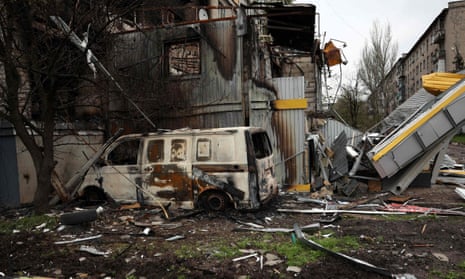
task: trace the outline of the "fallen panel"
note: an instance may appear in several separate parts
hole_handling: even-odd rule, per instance
[[[363,268],[364,269],[384,276],[393,278],[395,276],[388,270],[374,265],[359,259],[351,257],[347,255],[337,252],[332,251],[313,241],[305,238],[303,233],[299,226],[296,223],[294,226],[294,230],[299,241],[306,245],[318,250],[323,251],[331,255],[345,260],[355,264]]]
[[[456,187],[458,188],[455,188],[455,192],[463,199],[465,200],[465,189],[460,188]]]

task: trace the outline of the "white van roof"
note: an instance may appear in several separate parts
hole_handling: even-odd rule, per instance
[[[236,133],[242,131],[248,130],[256,132],[257,131],[265,131],[263,128],[259,127],[241,126],[236,127],[213,128],[209,129],[198,129],[184,128],[173,130],[165,130],[161,129],[157,132],[143,133],[137,133],[124,135],[119,138],[132,138],[156,136],[173,135],[184,135],[207,134],[231,134]]]

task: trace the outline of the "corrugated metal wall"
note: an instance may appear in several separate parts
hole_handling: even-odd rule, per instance
[[[185,127],[198,128],[208,128],[244,125],[242,95],[242,47],[236,46],[242,44],[242,38],[234,36],[234,21],[222,21],[201,25],[195,32],[193,26],[159,29],[143,32],[131,32],[119,34],[117,46],[112,62],[117,68],[115,72],[123,73],[119,78],[124,80],[124,88],[128,88],[130,95],[136,102],[139,96],[145,100],[141,105],[143,109],[149,113],[159,128],[168,128],[173,129]],[[200,40],[201,62],[201,74],[178,78],[168,77],[164,69],[166,61],[164,57],[164,47],[168,42]],[[119,104],[115,102],[111,109],[118,110]]]
[[[363,136],[362,132],[349,126],[348,126],[341,122],[333,119],[326,119],[326,124],[319,130],[325,138],[327,146],[331,146],[334,140],[339,136],[342,131],[345,131],[348,141],[348,145],[355,145],[360,141]]]
[[[0,207],[17,207],[20,203],[20,197],[18,183],[18,174],[16,150],[16,141],[13,127],[8,122],[0,120]]]
[[[301,184],[307,183],[304,164],[305,156],[305,118],[304,109],[291,109],[287,110],[281,110],[273,112],[273,122],[272,120],[273,129],[270,133],[272,136],[273,146],[276,152],[277,177],[283,186]],[[304,76],[299,77],[294,77],[274,78],[273,82],[278,91],[278,99],[282,100],[293,99],[304,99]]]

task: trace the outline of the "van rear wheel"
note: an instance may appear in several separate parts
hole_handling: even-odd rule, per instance
[[[206,195],[202,200],[203,200],[202,204],[207,210],[218,211],[223,211],[227,208],[228,202],[227,198],[224,193],[216,192],[211,192]]]

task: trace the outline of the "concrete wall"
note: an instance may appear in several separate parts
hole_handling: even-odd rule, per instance
[[[57,137],[55,144],[55,159],[57,163],[56,170],[63,184],[67,182],[80,168],[87,161],[86,156],[90,157],[94,154],[96,149],[101,146],[103,139],[103,133],[82,133],[82,135],[67,135]],[[16,136],[16,150],[18,166],[18,177],[20,197],[20,203],[23,204],[32,203],[37,185],[36,173],[34,167],[31,156],[20,139]]]

